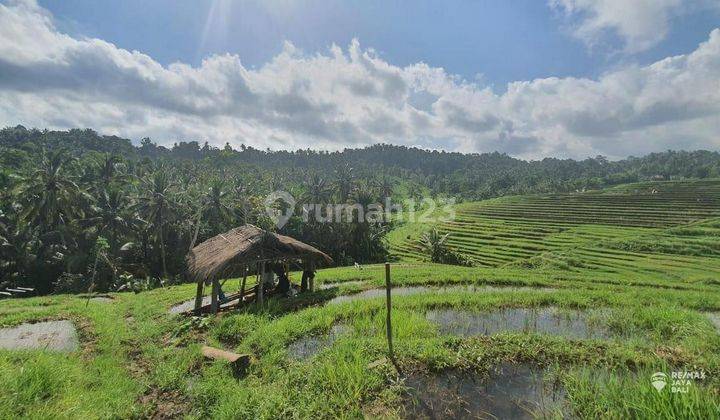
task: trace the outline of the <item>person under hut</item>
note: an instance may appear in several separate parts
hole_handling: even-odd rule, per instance
[[[287,294],[290,290],[291,284],[287,272],[286,272],[284,264],[274,264],[272,268],[278,279],[278,282],[276,287],[276,291],[280,294]]]

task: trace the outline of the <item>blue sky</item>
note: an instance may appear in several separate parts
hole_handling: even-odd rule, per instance
[[[387,61],[402,66],[418,62],[424,62],[470,80],[480,77],[497,90],[504,90],[507,82],[555,76],[595,77],[620,63],[648,63],[692,50],[718,25],[718,15],[701,10],[673,18],[670,34],[653,48],[631,56],[613,53],[622,48],[622,40],[610,35],[593,50],[568,33],[574,20],[540,0],[430,1],[400,1],[268,0],[262,1],[124,0],[120,2],[89,0],[45,1],[40,2],[62,23],[59,27],[71,33],[103,39],[126,49],[144,52],[165,65],[178,61],[197,65],[208,55],[225,53],[238,54],[245,65],[259,66],[267,62],[281,51],[285,40],[308,52],[326,51],[333,43],[346,47],[354,37],[363,45],[374,49]]]
[[[137,140],[146,137],[167,145],[181,140],[282,149],[310,148],[328,150],[365,146],[380,142],[464,152],[501,152],[528,160],[549,157],[587,158],[601,154],[612,159],[670,149],[720,149],[720,0],[544,0],[439,2],[275,0],[255,1],[125,0],[121,2],[78,0],[0,0],[0,124],[56,129],[85,128]]]

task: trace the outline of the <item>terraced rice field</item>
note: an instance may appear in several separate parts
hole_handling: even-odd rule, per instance
[[[647,182],[599,191],[512,197],[458,205],[456,219],[436,225],[440,233],[450,233],[448,241],[450,247],[468,256],[476,265],[487,267],[522,266],[529,268],[547,266],[580,272],[590,271],[610,275],[666,276],[675,281],[714,281],[720,273],[720,244],[720,179],[683,182]],[[418,240],[422,230],[415,228],[413,233],[391,242],[392,253],[405,262],[424,259]]]
[[[66,352],[43,349],[0,348],[0,418],[294,418],[650,418],[655,419],[716,418],[720,408],[720,181],[640,184],[598,192],[544,196],[515,197],[458,205],[458,219],[438,226],[451,234],[450,246],[471,256],[478,266],[464,267],[423,262],[415,241],[429,225],[406,224],[390,234],[395,251],[405,262],[392,263],[392,326],[395,363],[390,362],[386,345],[385,264],[327,268],[317,271],[317,289],[288,298],[279,297],[211,317],[189,317],[172,313],[170,309],[194,296],[196,285],[184,284],[137,293],[110,293],[104,301],[61,295],[5,300],[0,307],[0,326],[11,328],[43,321],[71,322],[77,329],[78,349]],[[200,352],[203,344],[252,357],[246,372],[240,374],[224,361],[206,360]],[[651,378],[676,372],[701,372],[704,379],[694,380],[683,393],[654,387]],[[240,278],[226,281],[225,290],[240,286]],[[296,272],[289,277],[297,284],[301,274]]]

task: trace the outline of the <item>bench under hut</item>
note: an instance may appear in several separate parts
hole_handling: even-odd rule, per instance
[[[221,280],[238,277],[242,278],[239,292],[226,296],[223,302],[236,302],[240,305],[247,301],[255,300],[262,303],[265,293],[271,292],[262,286],[267,275],[281,267],[285,275],[284,280],[289,283],[289,264],[299,264],[305,273],[313,273],[316,267],[322,264],[330,265],[333,260],[326,254],[312,246],[290,237],[270,232],[248,224],[211,238],[194,247],[186,257],[189,278],[197,283],[197,288],[194,313],[209,311],[216,314],[220,308],[219,296]],[[205,285],[212,285],[210,305],[203,306],[203,290]],[[249,290],[245,290],[245,283],[249,273],[254,273],[258,278],[257,284]],[[312,290],[312,276],[310,276],[310,290]]]

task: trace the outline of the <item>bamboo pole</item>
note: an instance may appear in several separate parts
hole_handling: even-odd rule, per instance
[[[388,344],[389,354],[390,358],[394,361],[394,354],[392,338],[391,313],[391,286],[390,267],[390,263],[385,263],[386,290],[386,332]]]

